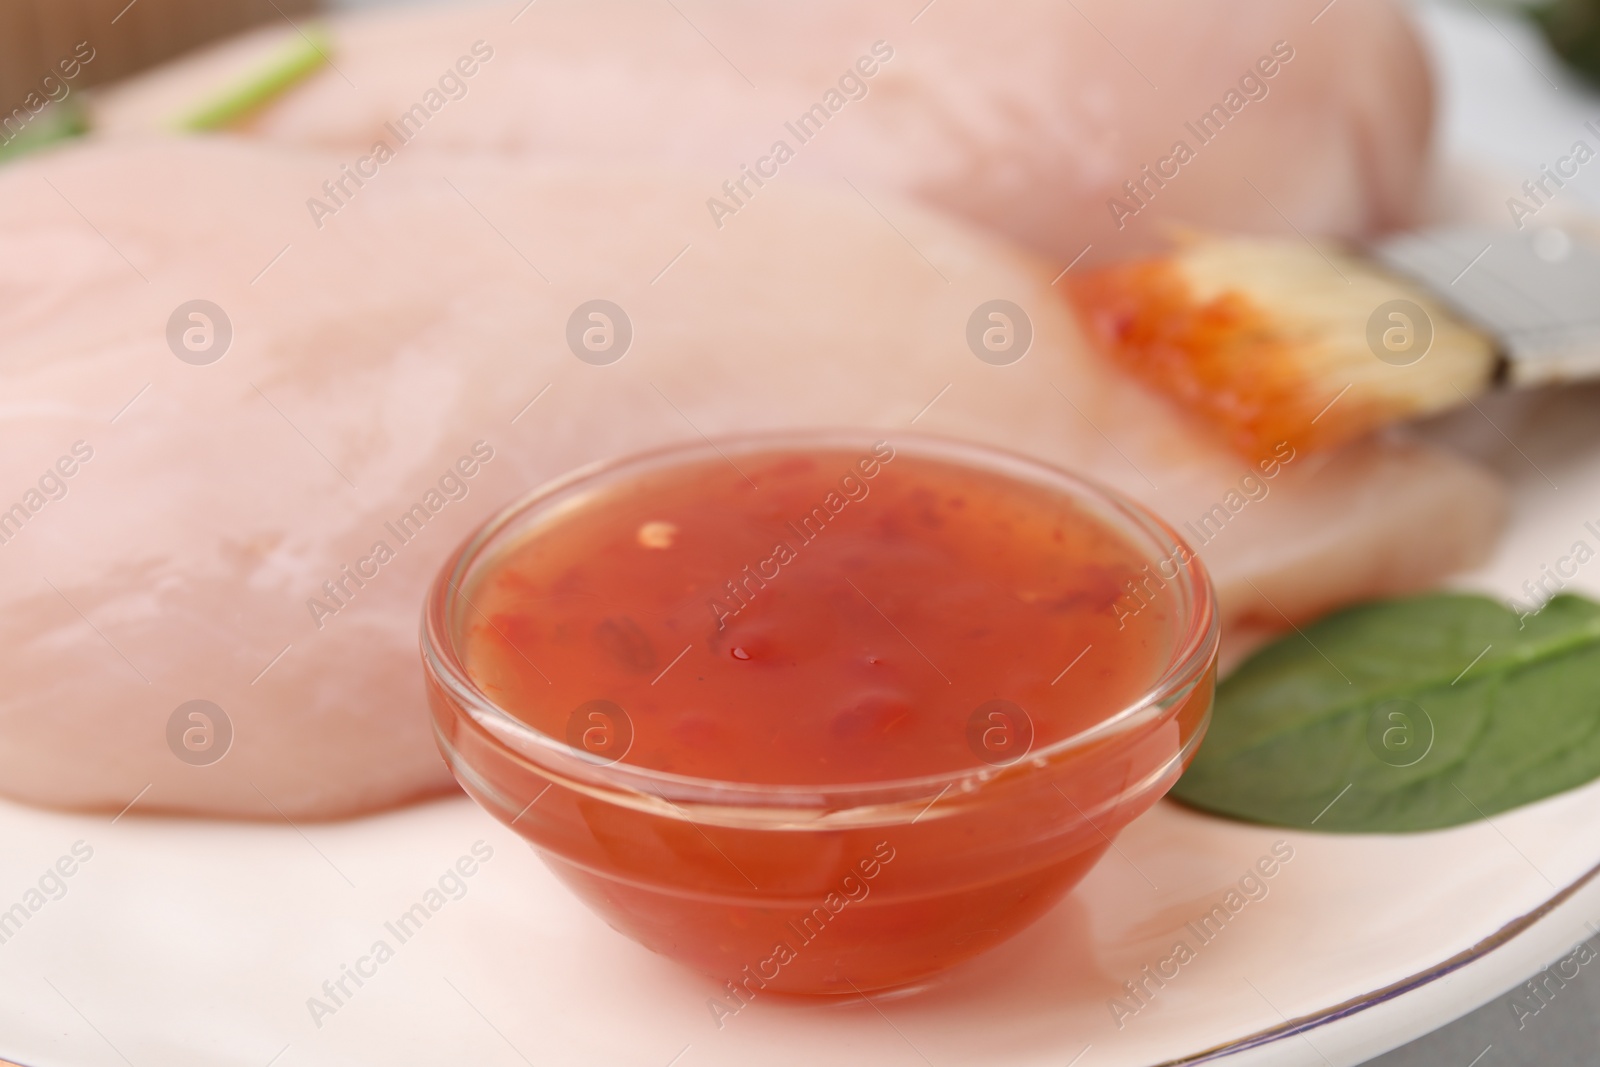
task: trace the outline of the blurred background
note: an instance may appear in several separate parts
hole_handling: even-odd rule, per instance
[[[81,88],[126,76],[228,35],[268,21],[304,15],[320,7],[316,0],[133,0],[5,0],[0,3],[0,100],[6,113],[23,104],[26,94],[37,88],[39,72],[49,70],[79,42],[94,36],[96,56],[75,81]],[[114,18],[122,32],[88,34],[89,26],[102,27]]]

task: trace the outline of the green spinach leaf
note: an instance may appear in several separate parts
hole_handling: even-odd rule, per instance
[[[1544,32],[1555,51],[1594,86],[1600,85],[1600,0],[1545,0],[1526,9]]]
[[[1494,600],[1474,595],[1435,594],[1348,608],[1277,641],[1252,656],[1219,686],[1211,728],[1194,763],[1172,792],[1175,799],[1204,810],[1249,821],[1330,831],[1391,832],[1437,829],[1484,818],[1600,778],[1600,604],[1575,596],[1557,596],[1536,614],[1522,617]]]

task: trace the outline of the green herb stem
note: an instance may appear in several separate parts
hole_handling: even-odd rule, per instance
[[[88,117],[77,96],[73,95],[59,102],[48,105],[21,131],[0,145],[0,163],[62,141],[83,135],[88,129]]]
[[[322,26],[311,25],[302,30],[297,38],[266,60],[257,68],[204,101],[194,110],[177,122],[178,129],[189,132],[205,132],[226,128],[253,113],[329,61],[328,54],[333,48],[332,39]]]

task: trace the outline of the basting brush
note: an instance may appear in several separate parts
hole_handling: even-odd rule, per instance
[[[1384,239],[1359,253],[1297,240],[1199,236],[1161,257],[1111,265],[1068,277],[1068,296],[1091,339],[1139,378],[1214,425],[1245,456],[1260,456],[1283,441],[1307,450],[1328,448],[1387,424],[1455,407],[1492,388],[1529,386],[1600,375],[1600,247],[1556,229],[1510,232],[1459,226]]]

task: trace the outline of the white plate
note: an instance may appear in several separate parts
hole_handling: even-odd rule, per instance
[[[438,1062],[668,1065],[870,1063],[1063,1065],[1084,1050],[1083,1067],[1195,1062],[1231,1049],[1241,1062],[1353,1064],[1455,1017],[1568,951],[1600,907],[1600,783],[1480,823],[1432,834],[1356,837],[1282,831],[1216,820],[1165,802],[1130,827],[1081,888],[1026,935],[914,994],[823,1002],[760,998],[719,1026],[708,1004],[717,986],[631,944],[592,916],[555,881],[526,846],[464,799],[347,823],[297,828],[158,819],[79,817],[0,805],[0,840],[7,842],[0,910],[80,840],[94,853],[0,949],[0,1052],[32,1067],[74,1064],[236,1064],[242,1067]],[[1431,429],[1503,468],[1515,485],[1515,522],[1495,559],[1468,583],[1508,594],[1587,534],[1583,522],[1600,518],[1600,389],[1486,402]],[[404,944],[389,927],[480,839],[494,854]],[[1294,854],[1208,942],[1193,927],[1281,840]],[[383,940],[395,952],[336,1000],[322,990]],[[1181,939],[1195,955],[1158,989],[1142,970],[1161,967]],[[1600,561],[1581,572],[1574,587],[1600,590]],[[1123,982],[1145,980],[1146,1003],[1128,999]]]

